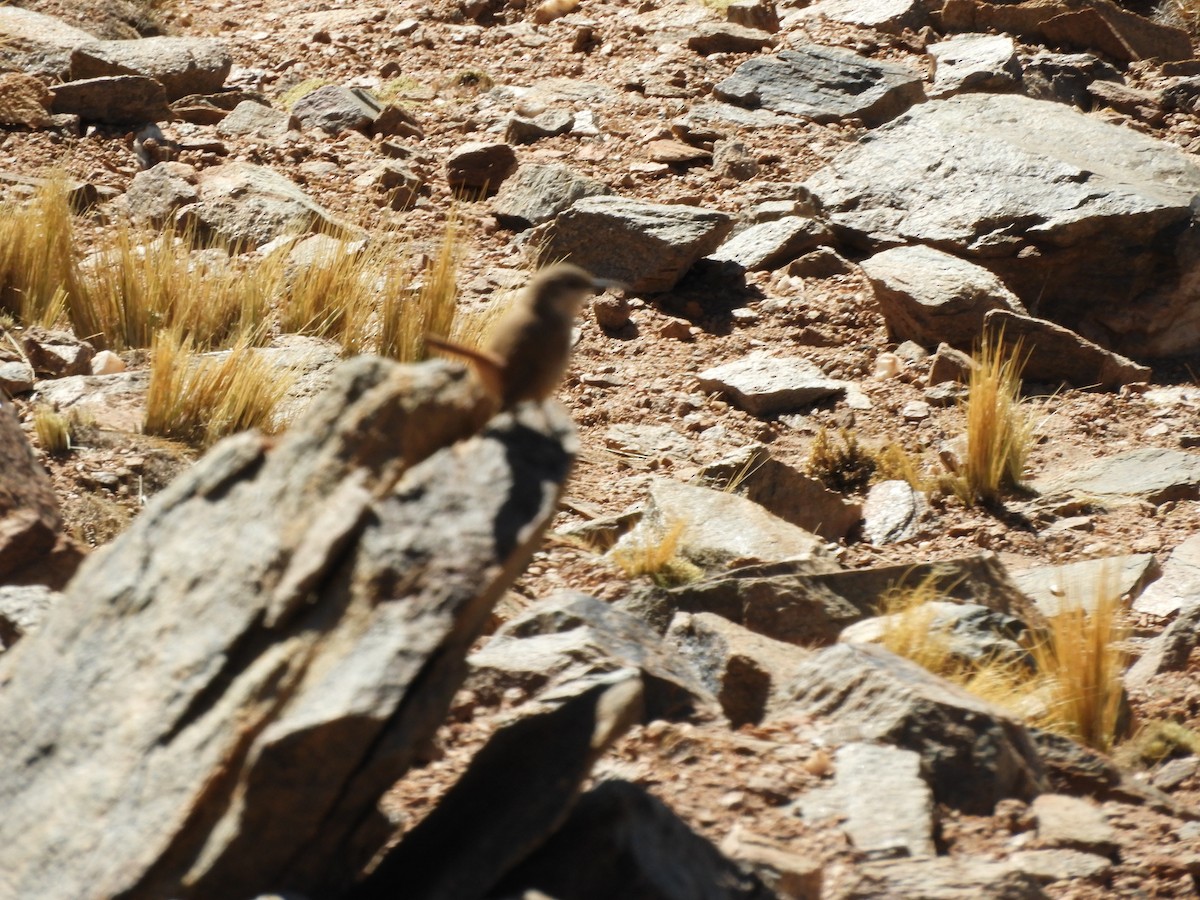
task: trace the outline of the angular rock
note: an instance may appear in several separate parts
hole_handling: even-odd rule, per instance
[[[877,62],[843,49],[804,44],[798,49],[781,51],[777,56],[755,58],[745,63],[714,87],[713,92],[718,99],[752,108],[759,108],[807,118],[819,123],[828,123],[856,117],[870,126],[878,125],[898,115],[924,98],[920,74],[905,66]]]
[[[638,670],[643,688],[643,702],[648,719],[678,719],[714,709],[714,700],[690,667],[664,648],[661,637],[641,621],[594,598],[575,592],[562,592],[547,598],[501,627],[482,649],[467,658],[471,670],[465,685],[485,704],[498,704],[506,692],[514,688],[529,697],[563,683],[624,670]]]
[[[526,164],[520,167],[514,175],[505,180],[492,201],[492,210],[501,224],[508,228],[522,229],[541,224],[550,220],[584,197],[612,194],[612,189],[601,182],[578,174],[566,166]]]
[[[742,495],[790,523],[832,541],[843,539],[862,519],[862,505],[840,493],[830,490],[820,481],[773,457],[766,445],[756,443],[704,467],[700,474],[718,488]]]
[[[291,113],[303,129],[317,128],[331,135],[336,135],[349,130],[364,131],[369,129],[378,115],[379,107],[369,102],[357,91],[338,85],[325,85],[306,94],[293,105]]]
[[[1139,499],[1158,505],[1173,500],[1200,500],[1200,454],[1177,450],[1144,447],[1098,460],[1090,465],[1078,466],[1069,471],[1049,475],[1033,482],[1032,487],[1041,494],[1072,493],[1086,495],[1111,503],[1130,502]]]
[[[1031,876],[1040,883],[1049,883],[1074,879],[1103,880],[1114,864],[1103,856],[1067,849],[1053,850],[1028,850],[1016,852],[1009,857],[1009,864],[1017,870]]]
[[[61,598],[61,594],[44,585],[13,586],[7,585],[0,588],[0,650],[11,648],[19,639],[36,631],[50,610]]]
[[[1141,657],[1126,672],[1123,679],[1127,688],[1142,688],[1155,676],[1167,671],[1181,671],[1187,668],[1190,655],[1200,641],[1200,604],[1193,596],[1172,622],[1143,649]]]
[[[816,219],[794,216],[789,216],[753,225],[738,233],[719,247],[709,258],[719,261],[732,261],[750,271],[777,269],[817,246],[833,241],[833,236],[825,226]]]
[[[719,139],[714,142],[712,154],[712,169],[717,175],[740,181],[746,181],[756,176],[760,170],[758,162],[740,141],[729,139]]]
[[[91,375],[66,377],[40,383],[38,387],[39,398],[62,412],[72,410],[94,420],[100,428],[134,433],[140,430],[144,420],[145,396],[149,380],[148,371],[143,369],[112,375],[99,376]]]
[[[723,567],[736,562],[744,565],[753,561],[814,560],[835,568],[820,538],[782,520],[751,501],[736,495],[657,477],[650,482],[647,501],[640,522],[618,542],[614,552],[662,539],[664,534],[677,528],[677,553],[703,568]]]
[[[404,163],[394,160],[386,160],[354,179],[355,186],[365,191],[375,194],[380,205],[387,205],[396,210],[405,210],[410,208],[417,202],[418,198],[429,193],[429,187],[418,173]]]
[[[807,16],[820,17],[839,22],[867,27],[883,33],[899,35],[906,29],[919,30],[928,23],[929,15],[926,4],[918,0],[820,0],[805,9]]]
[[[446,160],[447,180],[453,188],[461,190],[476,190],[494,193],[517,168],[516,154],[508,143],[469,142],[455,149]]]
[[[701,23],[687,39],[686,44],[689,49],[706,56],[715,53],[742,54],[755,53],[767,47],[773,47],[779,42],[771,33],[731,22],[724,23]]]
[[[810,791],[796,803],[805,820],[815,821],[836,816],[844,818],[840,825],[856,849],[870,858],[905,856],[935,856],[936,852],[933,840],[933,794],[921,775],[921,757],[914,751],[863,743],[848,743],[837,749],[834,757],[836,781],[831,787]]]
[[[221,89],[233,65],[229,48],[220,40],[198,37],[167,37],[163,36],[129,40],[95,41],[76,47],[71,54],[71,78],[75,80],[124,75],[140,75],[155,79],[163,86],[168,102],[188,95],[212,93]]]
[[[1021,374],[1028,380],[1053,383],[1064,381],[1081,388],[1095,387],[1110,390],[1117,389],[1125,384],[1150,381],[1150,368],[1106,349],[1061,326],[1048,321],[1001,309],[993,309],[986,314],[984,325],[989,332],[1003,335],[1003,345],[1012,350],[1019,348],[1025,361]]]
[[[1034,99],[1054,101],[1084,109],[1091,108],[1089,87],[1098,80],[1120,82],[1121,75],[1116,68],[1089,53],[1068,54],[1047,52],[1042,50],[1022,60],[1024,94]]]
[[[810,715],[840,738],[882,742],[918,752],[922,759],[922,768],[937,801],[971,814],[990,815],[997,801],[1006,797],[1030,799],[1044,788],[1044,777],[1038,755],[1024,727],[1004,712],[924,670],[920,666],[873,645],[840,644],[820,651],[804,664],[792,688],[792,701],[785,714]]]
[[[281,885],[311,896],[341,896],[366,860],[387,843],[392,828],[375,815],[377,802],[432,736],[465,672],[465,656],[493,605],[531,556],[556,507],[574,450],[570,423],[554,408],[521,407],[488,423],[490,403],[462,368],[434,363],[406,367],[371,357],[347,362],[329,391],[276,443],[249,432],[226,440],[163,491],[103,553],[94,554],[39,631],[1,657],[0,790],[6,812],[0,824],[0,893],[16,896],[253,896]],[[81,828],[81,822],[119,822],[122,828]]]
[[[26,358],[37,375],[53,378],[75,375],[90,374],[92,360],[96,351],[90,342],[80,340],[69,332],[53,331],[33,326],[26,329],[21,336],[21,346]]]
[[[1161,576],[1142,591],[1133,601],[1132,609],[1137,612],[1165,618],[1173,615],[1200,598],[1200,535],[1193,535],[1175,548],[1163,566]]]
[[[33,390],[35,377],[32,367],[20,360],[0,362],[0,389],[7,393],[11,397],[27,393]]]
[[[30,75],[44,76],[56,81],[68,79],[70,52],[73,48],[96,40],[96,34],[69,25],[57,17],[6,4],[0,7],[0,58],[7,66]]]
[[[939,97],[970,91],[1003,91],[1016,90],[1020,84],[1022,71],[1017,55],[1015,42],[1007,35],[962,34],[931,45],[927,48],[935,63],[934,81],[930,96]]]
[[[1029,629],[1018,618],[974,604],[932,600],[904,614],[911,624],[914,614],[927,628],[930,634],[945,638],[949,653],[966,664],[979,664],[990,660],[1001,659],[1028,663],[1028,655],[1019,641],[1029,636]],[[838,641],[844,643],[881,643],[892,623],[898,619],[900,614],[873,617],[848,626],[839,634]]]
[[[770,33],[777,33],[780,29],[779,17],[772,0],[733,0],[726,8],[726,17],[728,21],[750,28],[761,30]]]
[[[933,356],[927,381],[930,386],[946,382],[968,383],[975,364],[970,355],[945,343],[940,342]]]
[[[661,139],[650,141],[645,148],[650,161],[685,167],[692,164],[709,162],[712,157],[711,151],[693,146],[682,141],[674,139]]]
[[[708,613],[679,613],[672,619],[665,638],[685,658],[690,660],[708,691],[715,696],[734,729],[748,723],[757,724],[784,699],[784,690],[793,680],[800,662],[810,654],[808,650],[752,632],[720,616]]]
[[[53,113],[78,115],[82,121],[118,125],[137,125],[165,120],[170,117],[165,91],[160,83],[152,78],[139,75],[121,75],[92,78],[56,84],[52,91],[54,96],[51,108]]]
[[[890,480],[872,485],[862,509],[863,523],[863,535],[868,542],[877,546],[908,540],[917,533],[921,517],[928,508],[923,494],[903,480]]]
[[[1038,841],[1045,846],[1072,849],[1113,858],[1120,850],[1117,831],[1109,824],[1100,808],[1082,798],[1058,794],[1042,794],[1033,800],[1031,811],[1036,823]]]
[[[529,144],[541,139],[556,136],[570,132],[574,125],[574,115],[566,110],[550,110],[539,115],[528,118],[514,115],[510,117],[505,128],[505,141],[512,144]]]
[[[719,848],[730,858],[748,867],[759,876],[768,887],[787,900],[820,900],[824,881],[822,864],[808,854],[794,851],[777,841],[747,831],[736,823]]]
[[[20,425],[11,403],[6,398],[0,404],[0,577],[8,577],[35,564],[53,549],[62,526],[62,521],[53,487],[47,474],[37,461]]]
[[[875,298],[893,339],[914,341],[929,348],[943,342],[961,350],[970,351],[982,338],[985,313],[997,309],[1025,312],[1022,302],[988,269],[929,246],[915,245],[886,250],[862,261],[861,266],[874,290]]]
[[[353,900],[382,900],[402,895],[413,900],[450,900],[480,896],[554,833],[571,808],[596,759],[630,727],[642,720],[641,686],[635,674],[625,671],[607,677],[564,686],[568,691],[525,713],[520,719],[496,732],[429,815],[388,852],[368,878],[348,895]]]
[[[735,405],[754,415],[767,416],[796,410],[820,400],[845,393],[846,383],[828,377],[817,365],[798,357],[778,357],[765,350],[755,350],[738,360],[701,372],[696,376],[699,388],[706,393],[721,392]]]
[[[288,178],[272,169],[244,162],[231,162],[203,170],[199,175],[197,202],[179,211],[180,225],[195,227],[199,236],[218,239],[233,247],[248,250],[282,236],[325,230],[342,233],[346,228]]]
[[[488,896],[489,900],[511,897],[612,898],[653,898],[657,900],[768,900],[775,897],[756,876],[747,874],[723,856],[710,842],[695,833],[665,805],[638,785],[612,779],[585,793],[562,827],[543,846],[510,873]]]
[[[1009,862],[999,862],[964,856],[928,857],[872,862],[854,867],[848,881],[836,895],[837,900],[891,900],[902,897],[926,900],[961,900],[968,897],[978,900],[1044,900],[1048,896],[1039,888],[1037,879],[1018,869]]]
[[[216,129],[218,134],[225,137],[252,136],[267,139],[277,139],[283,137],[288,131],[299,127],[299,123],[295,116],[288,113],[254,101],[246,100],[238,104],[228,115],[224,116]]]
[[[1071,608],[1082,608],[1091,614],[1102,601],[1129,596],[1136,597],[1157,572],[1157,565],[1153,554],[1131,554],[1081,561],[1061,565],[1039,566],[1009,572],[1013,583],[1036,603],[1045,616],[1052,617]]]
[[[852,264],[832,249],[827,247],[823,247],[804,255],[790,264],[786,270],[788,275],[805,278],[825,279],[848,274],[853,268]]]
[[[808,181],[838,233],[865,247],[918,243],[935,245],[987,267],[1036,314],[1088,335],[1102,335],[1104,344],[1135,358],[1186,352],[1200,344],[1200,327],[1188,284],[1192,274],[1191,202],[1200,190],[1200,168],[1175,147],[1057,104],[1012,95],[970,94],[922,104],[841,154]]]
[[[715,250],[732,228],[732,218],[726,213],[691,206],[660,204],[614,196],[591,196],[578,200],[547,225],[540,257],[544,260],[566,260],[582,267],[598,278],[620,282],[629,292],[654,293],[671,290],[695,262]]]
[[[126,193],[126,200],[131,218],[136,222],[147,222],[159,228],[170,221],[176,211],[197,201],[200,195],[197,185],[199,178],[196,168],[184,163],[167,161],[160,163],[135,175]]]
[[[42,80],[31,75],[19,73],[6,73],[0,76],[0,125],[16,125],[32,128],[45,127],[50,121],[49,110],[53,101],[53,96]]]

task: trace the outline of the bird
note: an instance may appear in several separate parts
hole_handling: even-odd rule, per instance
[[[557,263],[540,270],[533,276],[511,308],[502,315],[480,349],[467,347],[442,336],[431,334],[426,336],[427,345],[472,361],[485,390],[498,401],[502,411],[524,401],[543,401],[554,393],[565,375],[570,355],[574,322],[587,297],[603,285],[582,268],[568,263]]]

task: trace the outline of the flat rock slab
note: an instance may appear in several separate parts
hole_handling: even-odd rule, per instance
[[[921,777],[921,756],[915,752],[894,747],[854,742],[840,747],[834,756],[835,782],[831,787],[809,792],[796,803],[806,820],[815,821],[836,816],[844,817],[841,826],[856,849],[870,857],[915,856],[935,856],[936,852],[933,839],[933,796],[928,784]]]
[[[303,128],[318,128],[330,135],[337,135],[348,130],[366,131],[379,115],[379,105],[369,102],[361,93],[337,84],[322,86],[301,97],[292,108],[291,112]]]
[[[929,21],[927,5],[920,0],[820,0],[805,9],[806,16],[822,17],[829,20],[868,27],[889,34],[899,34],[905,29],[918,30]]]
[[[1093,803],[1083,798],[1059,794],[1043,794],[1033,800],[1031,812],[1036,824],[1038,841],[1046,846],[1064,848],[1113,856],[1118,852],[1120,846],[1116,829],[1108,823],[1103,811]]]
[[[971,857],[946,857],[942,856],[870,862],[855,867],[837,896],[841,900],[890,900],[894,898],[921,898],[925,900],[961,900],[968,897],[977,900],[1043,900],[1046,896],[1035,877],[1019,870],[1007,861],[1001,862]]]
[[[773,111],[807,118],[824,124],[856,117],[869,125],[878,125],[898,115],[923,98],[922,76],[906,66],[878,62],[842,49],[810,44],[769,57],[755,58],[745,63],[714,87],[713,94],[719,99],[751,108],[761,107]]]
[[[78,115],[82,121],[119,125],[137,125],[165,120],[170,117],[166,94],[161,84],[153,78],[139,75],[119,75],[72,81],[55,85],[52,90],[54,97],[51,108],[53,113]]]
[[[725,242],[709,258],[714,260],[734,262],[750,271],[778,269],[819,245],[833,242],[833,236],[825,225],[812,218],[796,216],[786,216],[781,218],[752,225]]]
[[[157,36],[131,40],[94,41],[75,48],[71,56],[71,78],[84,79],[118,75],[143,75],[157,80],[164,88],[169,102],[193,94],[215,93],[222,88],[232,66],[232,57],[228,48],[223,42],[210,38]]]
[[[1102,602],[1126,596],[1136,596],[1153,577],[1158,568],[1153,554],[1131,554],[1050,566],[1039,566],[1010,572],[1013,582],[1032,599],[1046,616],[1051,617],[1070,609],[1081,608],[1090,613]]]
[[[545,242],[540,254],[542,260],[565,260],[580,266],[597,277],[619,282],[634,293],[654,293],[671,290],[696,261],[715,250],[732,229],[732,217],[726,213],[692,206],[660,204],[614,196],[592,196],[578,200],[546,226]]]
[[[1059,104],[1014,95],[970,94],[921,104],[840,154],[806,183],[823,205],[833,226],[861,245],[875,248],[903,244],[929,244],[971,259],[992,270],[1028,307],[1037,302],[1037,314],[1080,331],[1081,322],[1094,321],[1103,333],[1112,332],[1115,349],[1134,357],[1200,343],[1200,330],[1175,333],[1194,316],[1191,301],[1169,293],[1156,297],[1154,289],[1167,290],[1181,269],[1175,254],[1179,231],[1191,222],[1191,205],[1200,189],[1200,168],[1179,148]]]
[[[1173,500],[1194,500],[1200,498],[1200,454],[1168,449],[1146,448],[1123,453],[1059,474],[1053,474],[1033,482],[1032,488],[1042,494],[1069,493],[1096,497],[1108,502],[1134,501],[1139,499],[1158,504]]]
[[[722,392],[735,405],[754,415],[767,416],[792,411],[826,398],[844,393],[847,384],[829,377],[815,364],[797,357],[777,357],[764,350],[757,350],[736,361],[709,369],[696,375],[700,389],[706,392]]]
[[[74,376],[46,381],[38,386],[43,400],[62,411],[73,410],[93,419],[99,427],[118,431],[135,432],[140,431],[145,417],[145,397],[149,382],[149,371],[143,370],[110,375]]]
[[[283,110],[276,109],[253,100],[244,100],[224,117],[216,129],[218,134],[224,137],[229,137],[253,135],[263,138],[281,139],[290,129],[298,127],[298,123],[294,116]]]
[[[567,166],[526,164],[520,167],[514,175],[506,179],[492,201],[492,209],[500,223],[508,227],[522,229],[542,224],[550,220],[584,197],[612,194],[612,189],[603,183],[576,173]]]
[[[908,623],[919,622],[926,626],[929,633],[945,638],[950,653],[966,664],[979,664],[991,660],[1027,661],[1028,654],[1017,641],[1030,633],[1028,627],[1016,618],[975,604],[933,600],[902,614],[879,616],[850,625],[840,633],[838,640],[843,643],[882,643],[888,632],[903,616]]]
[[[1025,307],[994,273],[980,265],[926,245],[891,248],[863,260],[861,266],[874,291],[876,301],[893,338],[898,341],[911,340],[930,348],[943,342],[960,350],[971,351],[981,338],[986,312],[998,309],[1024,313]]]
[[[1113,867],[1111,860],[1093,853],[1067,849],[1017,851],[1009,857],[1009,862],[1015,869],[1031,876],[1041,883],[1050,883],[1072,879],[1102,880]]]
[[[1176,614],[1186,606],[1200,601],[1200,535],[1193,535],[1175,548],[1163,566],[1161,577],[1152,583],[1134,600],[1132,607],[1134,611],[1165,618]]]
[[[997,91],[1014,90],[1023,76],[1014,40],[1006,35],[964,34],[953,36],[947,40],[929,45],[928,51],[935,61],[934,83],[930,94],[940,97],[968,91]]]
[[[928,507],[923,493],[915,489],[904,480],[892,480],[876,484],[871,487],[863,507],[863,535],[868,542],[876,546],[900,542],[913,537],[917,533],[921,517]]]

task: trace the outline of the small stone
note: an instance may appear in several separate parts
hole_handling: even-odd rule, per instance
[[[628,325],[630,321],[631,308],[628,299],[623,296],[605,293],[594,300],[591,305],[593,313],[598,325],[606,331],[619,331]]]
[[[470,142],[459,147],[450,154],[446,164],[447,180],[453,188],[494,192],[499,188],[502,182],[517,169],[516,154],[508,143]]]
[[[91,374],[96,375],[110,375],[126,371],[127,365],[117,354],[107,350],[96,353],[91,362]]]
[[[931,408],[929,403],[921,400],[914,400],[906,403],[901,410],[901,416],[905,421],[914,422],[918,422],[928,418],[931,413]]]

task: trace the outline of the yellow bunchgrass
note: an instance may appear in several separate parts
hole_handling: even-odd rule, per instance
[[[71,433],[70,420],[51,406],[41,404],[35,407],[33,414],[34,431],[41,449],[53,456],[64,455],[71,450]]]
[[[279,328],[284,333],[300,333],[335,340],[341,343],[344,352],[350,356],[366,349],[374,321],[378,289],[391,282],[387,275],[396,265],[383,241],[346,243],[332,236],[322,236],[323,240],[307,262],[292,268],[278,306]]]
[[[697,580],[703,575],[702,570],[680,553],[680,542],[686,527],[686,521],[677,521],[658,528],[643,528],[628,537],[610,553],[610,558],[629,578],[647,576],[660,587],[671,587]]]
[[[453,334],[457,313],[458,291],[458,272],[462,257],[461,228],[457,212],[452,212],[444,225],[439,249],[424,267],[419,286],[414,290],[408,288],[405,276],[395,266],[391,267],[383,285],[378,346],[379,355],[406,362],[424,359],[427,354],[425,335],[432,334],[447,337]]]
[[[271,434],[281,426],[276,420],[277,407],[294,382],[294,377],[271,363],[261,352],[246,344],[241,344],[226,352],[207,356],[200,354],[192,341],[176,332],[164,332],[158,336],[152,349],[144,428],[145,432],[206,447],[228,434],[252,428]]]
[[[7,203],[0,207],[0,306],[24,324],[51,327],[59,323],[65,312],[71,312],[72,323],[78,333],[87,333],[88,323],[76,320],[77,311],[71,303],[77,276],[73,252],[72,221],[65,176],[60,173],[39,184],[28,201]]]
[[[821,426],[811,446],[805,472],[819,480],[832,490],[845,493],[865,490],[878,467],[873,454],[858,441],[854,433],[848,429],[842,429],[836,441],[828,428]]]
[[[952,483],[953,488],[966,503],[990,503],[998,500],[1003,490],[1017,487],[1021,484],[1033,438],[1034,421],[1021,399],[1021,353],[1019,345],[1011,354],[1006,352],[1002,334],[985,335],[976,356],[970,376],[968,394],[964,409],[966,420],[966,450],[958,480]]]

